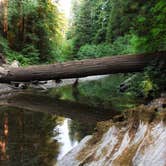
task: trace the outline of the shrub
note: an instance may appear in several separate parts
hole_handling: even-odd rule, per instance
[[[28,45],[24,45],[26,46],[22,49],[21,53],[25,56],[23,57],[29,59],[29,63],[32,64],[38,64],[39,62],[39,50],[36,49],[33,45],[29,44]]]
[[[9,48],[7,40],[5,40],[1,35],[0,37],[0,52],[1,52],[5,55],[9,62],[11,62],[15,60],[16,60],[22,65],[27,65],[32,63],[32,61],[30,61],[30,59],[26,57],[25,58],[23,54],[22,56],[22,54],[12,50]]]
[[[114,55],[123,54],[134,53],[135,50],[132,48],[130,40],[131,40],[131,35],[126,35],[122,37],[120,37],[115,41],[111,44],[106,43],[95,45],[94,44],[92,45],[87,44],[81,47],[78,52],[77,54],[77,58],[79,59],[92,58],[96,58],[106,56],[110,56]]]

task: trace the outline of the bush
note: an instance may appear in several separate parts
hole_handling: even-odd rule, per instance
[[[23,57],[28,59],[30,64],[38,64],[40,59],[39,56],[39,50],[38,50],[32,45],[29,44],[27,45],[23,48],[21,52],[21,53],[25,56]]]
[[[22,55],[22,54],[12,50],[9,48],[7,40],[5,40],[1,35],[0,37],[0,52],[2,52],[8,60],[10,62],[15,61],[13,60],[17,60],[21,65],[27,65],[32,63],[32,62],[28,57],[24,57],[24,55]]]
[[[115,42],[114,40],[113,44],[103,43],[104,44],[94,45],[95,44],[91,45],[87,44],[81,47],[78,52],[76,57],[79,59],[92,58],[96,58],[106,56],[110,56],[114,55],[123,54],[134,53],[135,50],[132,48],[130,40],[131,40],[131,35],[126,35],[122,37],[119,37]]]
[[[63,62],[68,60],[72,60],[73,58],[73,41],[71,40],[65,40],[67,41],[63,41],[61,45],[60,45],[55,49],[54,50],[52,53],[54,58],[53,57],[54,61],[56,61]]]
[[[131,86],[129,90],[131,92],[136,96],[140,96],[146,98],[154,98],[160,95],[161,92],[165,92],[166,88],[166,70],[165,65],[166,67],[166,61],[156,60],[154,60],[151,64],[150,66],[146,67],[146,68],[143,73],[137,73],[135,78],[132,81]]]

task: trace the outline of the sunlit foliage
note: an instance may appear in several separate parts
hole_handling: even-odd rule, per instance
[[[26,59],[28,59],[28,64],[36,64],[42,62],[47,62],[51,61],[55,59],[56,52],[58,48],[62,38],[63,30],[64,25],[63,16],[58,9],[57,5],[53,4],[51,0],[33,0],[35,1],[29,0],[13,0],[8,2],[7,6],[2,8],[2,12],[4,13],[7,7],[7,30],[0,33],[6,39],[9,49],[7,50],[2,50],[4,54],[8,56],[11,60],[15,59],[19,60],[19,55],[21,54],[26,64]],[[1,29],[4,29],[4,25],[5,19],[1,24]],[[13,51],[17,52],[17,55],[13,54]],[[2,16],[2,21],[4,18]]]

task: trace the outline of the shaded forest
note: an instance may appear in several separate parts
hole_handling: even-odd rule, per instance
[[[59,8],[59,4],[57,0],[54,4],[51,0],[14,0],[10,1],[6,0],[1,0],[0,3],[1,10],[0,15],[0,52],[7,58],[9,62],[15,60],[19,61],[22,65],[26,65],[46,63],[50,63],[59,61],[61,62],[70,60],[92,58],[96,58],[106,56],[113,56],[121,54],[154,52],[166,50],[166,4],[165,0],[161,0],[155,1],[151,0],[147,1],[116,0],[72,0],[72,10],[70,19],[67,21],[63,12]],[[129,91],[133,93],[137,96],[152,97],[157,95],[163,91],[165,91],[165,62],[161,62],[160,59],[150,64],[142,74],[130,74],[126,76],[129,78],[135,78],[130,81],[132,85]],[[121,75],[122,81],[126,75]],[[116,77],[113,81],[116,82]]]

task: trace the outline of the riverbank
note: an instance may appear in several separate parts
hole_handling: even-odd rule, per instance
[[[55,80],[43,81],[35,83],[31,82],[25,83],[19,83],[13,82],[10,84],[5,84],[0,83],[0,99],[2,104],[4,102],[1,100],[4,100],[9,97],[14,96],[19,93],[22,92],[27,92],[27,90],[30,91],[39,90],[37,91],[41,92],[39,91],[44,92],[42,91],[46,92],[50,89],[57,89],[63,87],[74,85],[77,79],[64,79],[60,80],[61,81],[57,83]],[[78,84],[81,83],[79,84],[86,82],[86,83],[97,80],[103,79],[109,76],[110,75],[103,75],[101,76],[94,76],[86,77],[78,79]]]
[[[53,88],[57,88],[65,86],[74,84],[75,83],[77,79],[73,78],[75,79],[63,79],[58,81],[60,82],[56,82],[56,80],[43,81],[35,82],[20,83],[21,85],[21,86],[15,87],[15,82],[12,83],[12,85],[8,84],[1,84],[0,82],[0,94],[4,92],[7,92],[12,90],[13,89],[22,89],[22,86],[22,85],[27,84],[27,88],[30,87],[28,88],[40,89],[45,90]],[[78,79],[78,83],[88,82],[102,79],[107,77],[110,75],[102,75],[100,76],[92,76],[80,78]]]
[[[165,159],[166,151],[165,147],[166,145],[166,98],[162,97],[153,101],[147,105],[142,105],[134,109],[129,110],[125,111],[122,115],[117,117],[112,120],[98,123],[97,127],[97,131],[94,135],[85,137],[78,146],[77,146],[71,151],[60,161],[59,160],[58,166],[77,166],[81,165],[88,166],[95,166],[99,165],[108,166],[116,166],[141,165],[148,166],[150,165],[155,166],[159,165],[161,166],[165,166],[166,162],[166,157]]]

